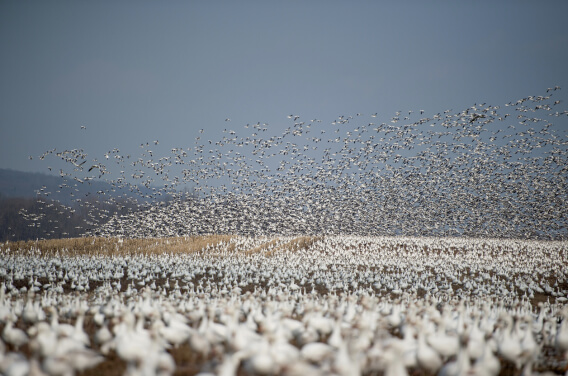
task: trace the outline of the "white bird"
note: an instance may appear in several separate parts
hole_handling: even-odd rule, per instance
[[[0,358],[0,371],[2,375],[9,376],[28,376],[30,369],[30,364],[28,360],[20,353],[15,353],[11,352],[6,355],[2,354],[2,358]]]
[[[301,350],[301,356],[309,362],[320,363],[329,358],[332,357],[335,352],[334,348],[327,344],[319,342],[312,342],[304,345]]]
[[[457,359],[448,363],[443,366],[437,376],[456,376],[467,375],[471,370],[471,365],[467,349],[467,335],[464,335],[461,339],[461,341],[457,357]]]
[[[556,333],[555,340],[555,346],[561,351],[566,353],[566,357],[568,358],[568,306],[563,309],[561,313],[563,317],[562,322]]]
[[[28,343],[29,339],[25,332],[18,328],[14,328],[15,317],[11,315],[7,318],[6,324],[2,333],[2,337],[6,343],[13,345],[17,351],[21,346],[22,346]]]
[[[493,340],[490,335],[487,335],[483,344],[483,352],[481,356],[476,360],[472,368],[472,373],[477,376],[496,376],[499,374],[501,367],[499,359],[494,355],[493,346],[497,346],[493,342]]]
[[[387,343],[385,347],[385,351],[383,355],[383,361],[385,365],[384,372],[384,376],[404,376],[408,375],[408,373],[404,361],[405,344],[400,340],[393,338]]]
[[[432,348],[426,343],[425,334],[422,330],[418,330],[418,345],[416,353],[417,362],[420,368],[424,369],[430,373],[435,374],[439,370],[442,365],[442,360],[439,354]]]

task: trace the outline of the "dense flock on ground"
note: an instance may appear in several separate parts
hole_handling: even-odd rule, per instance
[[[482,240],[447,238],[329,236],[316,238],[226,236],[203,238],[131,239],[85,239],[3,244],[1,250],[0,320],[2,327],[0,370],[5,375],[70,375],[74,374],[181,375],[191,374],[244,375],[492,375],[565,374],[568,368],[568,249],[566,241]]]

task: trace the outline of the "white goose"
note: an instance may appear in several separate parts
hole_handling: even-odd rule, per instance
[[[95,334],[94,339],[96,344],[100,346],[101,353],[107,355],[109,351],[112,346],[113,335],[109,329],[108,325],[105,321]]]
[[[153,324],[156,328],[162,337],[176,348],[183,343],[185,343],[195,331],[179,318],[174,315],[165,313],[164,317],[168,322],[167,327],[160,319],[156,320]]]
[[[418,365],[429,373],[434,374],[439,370],[442,365],[442,360],[438,352],[436,351],[426,343],[426,339],[425,334],[422,330],[418,330],[418,344],[416,356]]]
[[[58,340],[56,332],[52,330],[51,326],[45,322],[39,322],[33,327],[28,330],[28,334],[29,333],[34,336],[30,344],[34,353],[44,357],[52,355],[55,351],[57,347]]]
[[[494,351],[496,347],[495,341],[493,339],[490,334],[485,335],[485,340],[482,345],[483,350],[482,354],[475,362],[472,368],[472,373],[476,376],[496,376],[499,374],[501,367],[499,359],[494,355]]]
[[[385,346],[385,351],[383,355],[384,369],[384,376],[407,376],[408,374],[406,367],[404,363],[404,355],[405,347],[403,341],[396,338],[392,338]]]
[[[16,319],[15,315],[12,314],[7,317],[6,325],[2,333],[2,337],[6,343],[10,344],[17,350],[22,346],[28,343],[29,339],[26,333],[22,330],[18,328],[14,328],[13,326]]]
[[[301,356],[306,360],[310,362],[317,363],[322,363],[323,361],[331,358],[335,352],[335,348],[323,342],[311,342],[304,345],[301,350]]]
[[[565,358],[568,359],[568,305],[562,310],[561,314],[563,318],[562,322],[556,333],[555,340],[555,346],[561,351],[565,352]]]
[[[433,321],[437,322],[438,326],[436,333],[431,333],[427,335],[427,343],[444,358],[446,359],[454,355],[456,355],[459,349],[459,340],[457,336],[448,335],[446,332],[446,326],[444,317],[440,318],[434,318]]]
[[[514,320],[509,314],[505,314],[504,320],[506,324],[506,327],[502,329],[501,337],[497,339],[498,353],[507,360],[515,364],[516,368],[520,368],[521,364],[521,356],[522,352],[521,341],[522,340],[519,336],[519,329],[518,331],[519,320]]]
[[[2,375],[9,376],[28,376],[30,369],[30,365],[27,359],[21,353],[17,353],[11,352],[5,355],[2,350],[0,357],[0,371]]]
[[[471,365],[469,355],[467,349],[467,343],[468,339],[467,334],[463,334],[461,338],[460,343],[458,354],[456,360],[447,363],[443,366],[437,376],[458,376],[467,375],[471,370]]]

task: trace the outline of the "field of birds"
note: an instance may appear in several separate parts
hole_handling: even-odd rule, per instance
[[[428,115],[421,111],[398,111],[388,120],[376,114],[340,115],[331,122],[290,115],[280,124],[231,124],[216,138],[202,129],[189,145],[163,149],[158,140],[141,143],[139,156],[123,153],[118,147],[94,157],[81,148],[47,151],[39,156],[64,179],[55,193],[43,187],[37,195],[67,195],[73,204],[65,208],[44,200],[45,209],[57,210],[57,217],[21,210],[20,215],[46,239],[0,242],[0,372],[4,375],[198,375],[425,375],[568,375],[568,145],[565,125],[568,114],[558,98],[560,87],[552,87],[542,95],[533,95],[501,105],[477,104],[459,111],[451,109]],[[64,235],[55,217],[72,221],[75,210],[88,214],[74,226],[81,238],[47,239]],[[107,188],[79,197],[80,188],[106,179]]]
[[[230,235],[149,239],[85,238],[4,243],[0,247],[0,333],[0,372],[5,375],[439,375],[491,375],[566,374],[568,367],[568,250],[567,241],[510,240],[453,238],[354,236],[290,237],[253,237]]]

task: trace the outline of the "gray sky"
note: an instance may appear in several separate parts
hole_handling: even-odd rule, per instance
[[[47,165],[36,158],[48,149],[83,148],[93,159],[116,147],[125,153],[140,154],[139,144],[159,140],[162,149],[191,146],[200,129],[205,129],[204,138],[220,140],[224,128],[240,128],[249,123],[267,123],[276,132],[290,125],[286,116],[292,114],[329,123],[340,115],[377,114],[387,120],[397,111],[418,110],[435,113],[450,109],[458,111],[480,102],[499,105],[531,95],[545,95],[547,87],[560,86],[564,90],[555,96],[566,97],[568,90],[568,1],[237,1],[166,2],[132,1],[0,1],[0,168],[47,172]]]

